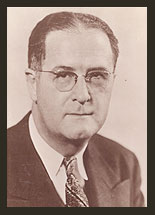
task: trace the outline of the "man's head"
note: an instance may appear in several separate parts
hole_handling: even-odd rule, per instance
[[[117,40],[110,29],[105,22],[94,16],[77,13],[63,12],[49,15],[37,24],[30,37],[29,44],[29,68],[31,69],[28,78],[29,88],[31,96],[34,101],[32,111],[40,134],[49,142],[49,138],[74,140],[81,139],[88,139],[100,129],[104,123],[107,115],[111,94],[114,78],[114,72],[118,54]]]
[[[28,58],[28,67],[32,69],[36,69],[41,67],[42,66],[42,62],[45,58],[46,53],[45,46],[46,36],[52,31],[61,31],[59,30],[69,31],[78,30],[81,26],[86,29],[97,29],[104,32],[108,36],[114,56],[114,68],[115,68],[119,52],[118,46],[118,42],[112,31],[108,25],[102,20],[97,17],[93,16],[94,15],[80,13],[66,12],[59,12],[57,13],[53,13],[47,16],[37,24],[33,30],[29,39]]]

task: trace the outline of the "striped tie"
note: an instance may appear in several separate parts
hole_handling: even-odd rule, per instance
[[[76,157],[74,157],[66,158],[65,156],[64,161],[64,165],[66,169],[67,178],[66,187],[65,186],[66,192],[66,206],[69,207],[89,207],[88,202],[88,200],[84,192],[83,188],[84,184],[84,180],[81,177],[79,173],[77,165],[77,161]]]

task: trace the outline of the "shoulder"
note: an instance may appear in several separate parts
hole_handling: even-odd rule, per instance
[[[91,141],[90,147],[93,152],[95,150],[97,155],[101,157],[101,161],[102,159],[105,161],[112,167],[115,169],[116,168],[126,169],[126,171],[134,168],[138,166],[139,166],[137,158],[135,154],[131,151],[117,142],[108,138],[102,136],[98,134],[96,135],[94,135]]]
[[[8,183],[10,187],[17,179],[18,182],[18,177],[22,176],[22,174],[24,170],[23,168],[27,163],[32,161],[34,157],[35,152],[34,151],[33,145],[31,144],[32,142],[30,137],[28,125],[28,121],[30,113],[28,113],[20,122],[13,126],[8,129],[7,134],[7,165]]]
[[[29,117],[31,112],[27,113],[29,114],[26,114],[22,120],[15,125],[7,129],[7,152],[8,154],[13,153],[13,154],[18,152],[22,148],[21,146],[23,142],[26,142],[29,137],[29,133],[28,122]]]
[[[26,130],[27,132],[28,126],[28,120],[31,112],[30,112],[26,114],[21,121],[20,121],[15,125],[7,129],[7,140],[13,139],[16,138],[20,138],[23,134]]]
[[[115,141],[106,137],[102,136],[98,134],[97,134],[93,136],[91,140],[92,144],[95,145],[96,148],[103,153],[104,152],[112,154],[110,155],[118,154],[116,155],[121,154],[119,155],[123,154],[128,156],[132,156],[135,154],[128,149],[122,145]]]

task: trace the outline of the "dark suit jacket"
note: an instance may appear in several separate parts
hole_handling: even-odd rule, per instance
[[[86,192],[89,201],[90,207],[144,207],[144,201],[143,196],[140,190],[140,185],[141,181],[140,176],[140,171],[138,162],[134,154],[122,146],[115,142],[99,135],[93,135],[84,154],[84,163],[88,177],[88,181],[86,183]],[[66,207],[57,193],[54,186],[47,173],[43,164],[34,148],[29,134],[28,121],[29,113],[25,116],[23,120],[13,127],[8,129],[7,150],[7,206],[10,207]]]

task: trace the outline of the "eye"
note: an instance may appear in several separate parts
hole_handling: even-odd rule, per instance
[[[107,79],[108,77],[108,73],[104,72],[96,71],[97,72],[92,72],[88,74],[88,77],[91,79]]]
[[[74,73],[70,72],[63,71],[61,72],[56,73],[55,72],[56,78],[62,78],[63,79],[70,78],[74,76]]]

